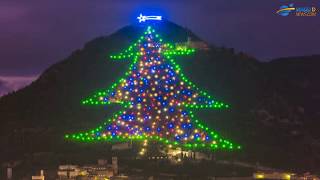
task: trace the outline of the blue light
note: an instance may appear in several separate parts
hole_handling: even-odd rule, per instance
[[[184,123],[180,126],[184,129],[188,128],[187,127],[187,124]]]
[[[162,16],[145,16],[141,14],[139,14],[141,15],[136,18],[139,20],[139,23],[144,22],[151,20],[156,21],[161,21],[162,20]]]
[[[147,131],[147,132],[151,130],[150,127],[146,126],[148,127],[145,127],[145,131]]]

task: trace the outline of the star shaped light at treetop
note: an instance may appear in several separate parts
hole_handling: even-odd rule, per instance
[[[83,104],[94,105],[107,105],[113,103],[121,104],[124,109],[115,114],[100,126],[94,129],[81,133],[66,135],[65,138],[83,141],[117,141],[124,142],[132,140],[150,140],[162,142],[171,146],[193,149],[202,148],[215,150],[216,149],[240,149],[240,147],[227,140],[222,138],[203,123],[196,119],[191,109],[208,108],[213,108],[220,109],[229,107],[228,105],[215,100],[205,92],[200,90],[184,76],[179,66],[174,61],[172,57],[182,55],[188,55],[195,52],[195,50],[187,47],[183,48],[177,48],[173,45],[168,43],[164,43],[160,36],[149,26],[142,36],[132,45],[122,53],[110,56],[111,59],[119,60],[122,59],[132,59],[132,62],[124,77],[107,89],[97,92],[82,101]]]

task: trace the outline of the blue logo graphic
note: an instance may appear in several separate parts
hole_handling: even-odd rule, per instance
[[[295,4],[291,3],[293,4],[285,5],[280,6],[280,8],[276,13],[282,16],[288,16],[291,12],[295,10],[296,9],[292,6]]]

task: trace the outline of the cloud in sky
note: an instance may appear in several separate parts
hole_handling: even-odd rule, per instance
[[[28,77],[20,76],[0,76],[0,96],[2,96],[10,92],[15,91],[22,88],[26,86],[36,79],[38,77],[34,76],[26,76]]]

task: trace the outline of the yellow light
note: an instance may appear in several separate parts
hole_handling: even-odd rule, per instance
[[[86,175],[86,171],[81,171],[80,174],[81,176],[85,176]]]
[[[291,175],[289,174],[285,174],[284,177],[285,179],[289,180],[291,177]]]
[[[263,179],[264,178],[264,174],[256,174],[256,178],[259,179]]]

